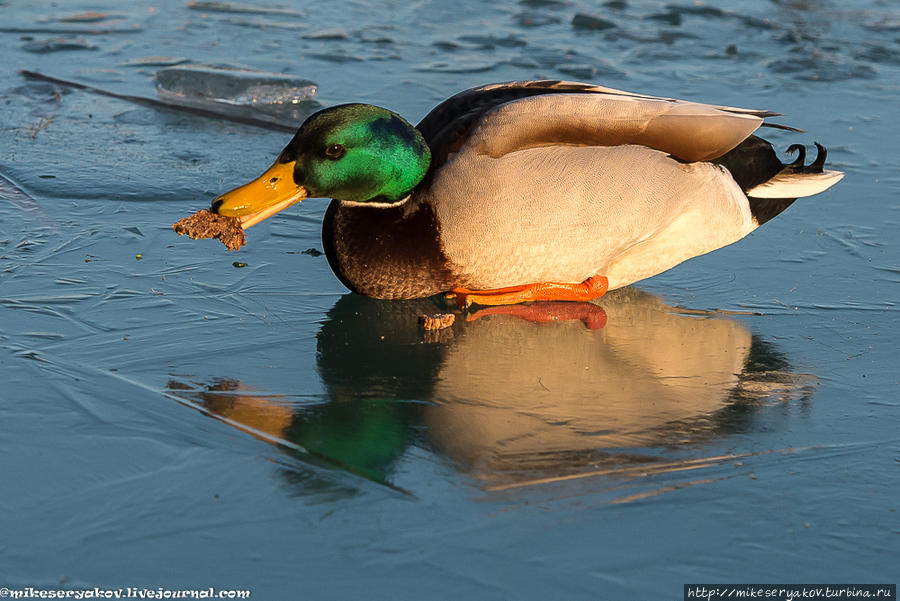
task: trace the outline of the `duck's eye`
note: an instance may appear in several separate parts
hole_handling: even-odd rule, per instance
[[[344,156],[346,150],[344,146],[340,144],[333,144],[326,147],[325,154],[328,158],[333,159],[338,159]]]

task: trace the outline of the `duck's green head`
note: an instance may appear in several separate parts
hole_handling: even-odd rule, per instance
[[[212,204],[212,210],[223,215],[239,217],[246,228],[307,197],[327,197],[360,202],[395,202],[405,197],[425,176],[431,160],[429,147],[420,133],[402,117],[386,109],[366,104],[346,104],[319,111],[306,120],[269,170],[257,179],[218,197]]]

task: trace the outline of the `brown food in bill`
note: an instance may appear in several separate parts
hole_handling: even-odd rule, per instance
[[[304,199],[308,194],[306,189],[296,184],[293,179],[294,162],[284,164],[277,162],[262,176],[254,181],[230,191],[214,200],[210,208],[202,210],[173,224],[175,231],[180,234],[188,234],[192,239],[217,238],[230,250],[239,250],[246,242],[244,233],[246,229],[284,209]]]
[[[187,235],[193,239],[217,238],[230,250],[239,250],[246,242],[243,227],[239,218],[220,215],[203,209],[174,223],[173,228],[179,235]]]

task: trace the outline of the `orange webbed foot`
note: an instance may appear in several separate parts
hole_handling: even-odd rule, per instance
[[[574,284],[568,283],[547,282],[516,286],[492,290],[472,290],[464,288],[457,288],[452,291],[460,308],[467,308],[474,304],[488,306],[507,305],[535,301],[589,301],[603,296],[608,288],[608,281],[605,276],[595,275],[583,282]]]

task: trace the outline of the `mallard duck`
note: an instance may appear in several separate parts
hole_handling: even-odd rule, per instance
[[[440,103],[415,127],[395,112],[368,104],[345,104],[318,111],[306,120],[269,169],[256,180],[220,196],[212,202],[211,211],[240,219],[245,229],[307,197],[333,198],[323,221],[323,244],[332,270],[347,287],[360,294],[387,299],[417,298],[443,293],[455,294],[460,305],[496,305],[545,300],[587,300],[669,269],[686,260],[738,241],[789,206],[796,198],[820,193],[840,180],[843,173],[822,169],[827,151],[817,143],[817,159],[805,166],[805,147],[793,145],[799,159],[785,166],[767,141],[751,134],[775,113],[648,96],[582,83],[558,81],[528,81],[494,84],[463,91]]]

